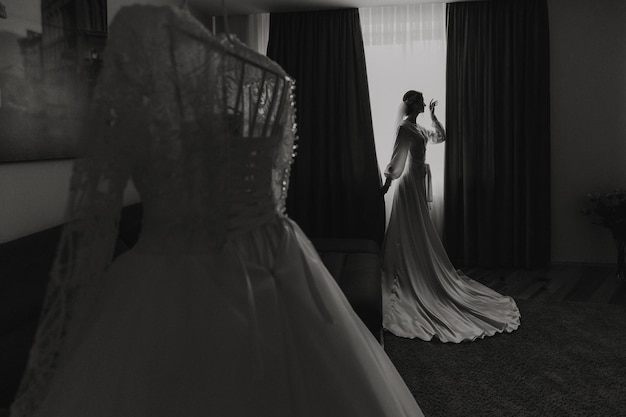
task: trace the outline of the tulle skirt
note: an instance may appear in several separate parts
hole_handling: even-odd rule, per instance
[[[377,341],[356,315],[302,231],[290,219],[280,218],[230,242],[223,249],[199,248],[184,251],[162,250],[158,241],[142,238],[136,247],[116,260],[105,277],[78,308],[78,316],[47,395],[36,415],[43,417],[210,417],[345,417],[422,416],[419,406]]]
[[[398,181],[387,231],[383,247],[383,327],[399,337],[418,338],[429,341],[435,338],[443,342],[453,342],[470,341],[503,332],[511,332],[520,326],[520,313],[514,299],[502,295],[471,279],[455,269],[449,259],[430,217],[424,182],[425,167],[413,163]]]

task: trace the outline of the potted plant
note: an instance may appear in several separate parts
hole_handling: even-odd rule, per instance
[[[602,226],[610,230],[615,241],[617,252],[617,278],[621,280],[626,280],[625,246],[626,242],[626,189],[619,189],[605,193],[591,193],[586,196],[591,206],[582,210],[583,214],[593,217],[593,222]]]

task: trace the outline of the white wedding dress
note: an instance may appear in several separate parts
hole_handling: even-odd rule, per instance
[[[47,294],[42,317],[23,380],[11,410],[11,417],[369,417],[422,416],[419,406],[377,341],[359,320],[303,232],[283,213],[295,140],[295,114],[291,81],[278,65],[233,40],[214,37],[185,10],[172,7],[132,6],[121,9],[112,24],[89,126],[86,156],[76,161],[72,179],[69,212]],[[111,263],[123,191],[131,178],[142,197],[144,216],[142,233],[136,246]]]
[[[399,126],[392,158],[385,171],[385,176],[398,180],[390,218],[383,246],[383,327],[397,336],[428,341],[436,339],[442,342],[454,342],[471,341],[504,332],[512,332],[520,326],[520,312],[513,298],[502,295],[456,270],[449,259],[430,216],[429,208],[430,194],[430,170],[425,158],[427,142],[438,143],[445,140],[445,131],[439,122],[433,123],[434,131],[405,120]]]

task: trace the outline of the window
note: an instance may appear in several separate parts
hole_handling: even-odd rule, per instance
[[[439,101],[436,113],[439,120],[445,125],[446,32],[445,27],[446,3],[437,4],[420,4],[366,8],[359,9],[364,41],[375,140],[379,166],[382,173],[391,157],[397,125],[401,120],[401,100],[404,93],[408,90],[414,89],[422,92],[427,106],[431,98]],[[433,182],[433,200],[431,216],[441,236],[443,205],[443,169],[445,144],[427,146],[427,161],[431,167]],[[428,107],[425,113],[420,115],[417,120],[419,124],[431,128]],[[392,205],[393,186],[386,195],[387,219]]]

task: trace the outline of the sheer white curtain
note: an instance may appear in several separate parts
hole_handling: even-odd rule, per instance
[[[248,25],[248,36],[247,43],[251,48],[264,55],[266,55],[269,38],[269,33],[270,13],[262,13],[260,14],[254,14],[249,16]]]
[[[380,168],[382,173],[391,157],[397,126],[401,119],[401,100],[404,93],[410,89],[422,91],[427,105],[431,99],[439,100],[436,115],[445,127],[445,97],[446,55],[445,2],[436,4],[420,4],[366,8],[359,9],[365,49],[376,149]],[[431,167],[433,182],[433,202],[431,210],[431,217],[440,234],[443,221],[443,169],[445,144],[427,146],[427,162]],[[395,188],[393,186],[385,197],[388,221]],[[422,125],[430,128],[431,123],[427,107],[425,114],[420,115],[416,121]]]
[[[269,37],[269,31],[270,13],[258,13],[260,14],[240,15],[228,16],[228,24],[230,33],[238,37],[239,40],[243,42],[252,49],[264,55],[266,54]],[[224,32],[224,25],[223,16],[213,16],[211,23],[211,29],[214,34]]]

